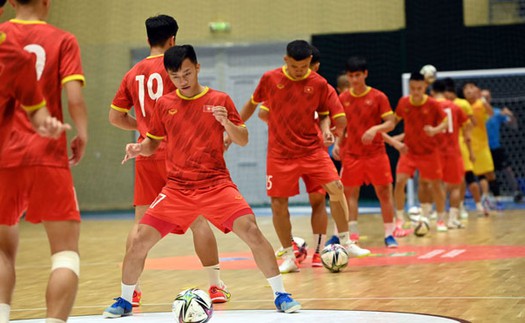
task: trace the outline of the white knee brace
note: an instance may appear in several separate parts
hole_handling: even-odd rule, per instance
[[[56,253],[52,255],[51,259],[52,263],[51,271],[61,268],[65,268],[69,269],[74,272],[79,277],[80,267],[80,263],[79,254],[74,251],[62,251]]]

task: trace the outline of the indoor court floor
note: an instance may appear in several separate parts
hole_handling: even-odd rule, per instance
[[[341,273],[331,273],[323,268],[311,268],[311,255],[302,263],[301,272],[284,275],[285,287],[303,306],[303,311],[296,314],[277,313],[273,304],[271,290],[263,276],[257,269],[248,248],[233,234],[225,235],[215,230],[221,258],[221,276],[232,294],[231,302],[214,306],[213,322],[466,322],[525,322],[525,210],[508,210],[488,217],[479,217],[472,212],[464,229],[437,234],[434,225],[430,234],[421,238],[412,235],[398,240],[400,246],[396,249],[385,249],[383,242],[383,227],[380,215],[368,214],[360,216],[361,246],[371,249],[372,254],[369,258],[351,259],[347,268]],[[104,321],[101,314],[114,298],[120,296],[120,269],[126,236],[132,224],[132,215],[114,216],[86,215],[82,224],[81,237],[81,276],[79,290],[70,322],[81,323]],[[170,312],[172,300],[179,292],[191,286],[207,290],[208,279],[193,251],[191,232],[183,236],[169,235],[150,252],[141,281],[143,293],[142,306],[134,311],[134,316],[116,319],[116,322],[174,322]],[[45,315],[44,292],[50,265],[49,250],[43,227],[23,222],[21,226],[20,244],[17,262],[17,281],[11,317],[16,322],[42,322]],[[294,235],[304,238],[310,245],[312,239],[308,209],[301,209],[301,214],[292,215]],[[275,248],[278,244],[269,212],[257,212],[260,227]]]

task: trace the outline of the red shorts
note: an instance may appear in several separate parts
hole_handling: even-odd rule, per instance
[[[455,155],[448,155],[440,154],[442,170],[442,178],[444,183],[451,184],[461,184],[463,181],[465,172],[464,163],[461,155],[453,156]]]
[[[409,153],[405,155],[401,155],[398,161],[396,173],[401,173],[409,175],[412,178],[416,169],[419,170],[420,178],[428,180],[438,180],[442,179],[442,169],[439,154],[435,153],[427,155],[414,155]]]
[[[308,179],[309,185],[313,190],[316,186],[320,186],[340,179],[336,169],[326,150],[321,149],[311,155],[295,159],[284,159],[268,157],[267,162],[267,195],[271,197],[289,197],[299,194],[299,178],[306,175]]]
[[[140,223],[150,225],[160,232],[163,237],[169,233],[184,234],[198,216],[202,215],[215,226],[226,234],[232,230],[234,222],[238,217],[254,213],[250,207],[233,183],[211,187],[203,189],[187,190],[183,190],[170,187],[169,180],[167,184],[161,192],[150,206]]]
[[[165,159],[157,160],[140,159],[135,162],[135,176],[134,199],[134,206],[149,205],[152,203],[166,184],[167,178],[166,162]]]
[[[326,195],[326,192],[321,185],[317,184],[312,181],[308,175],[304,175],[300,177],[302,178],[305,184],[306,190],[308,194],[317,193],[317,194]]]
[[[25,220],[34,223],[39,223],[43,221],[80,221],[80,215],[72,178],[70,170],[66,168],[62,168],[41,166],[29,166],[21,167],[0,169],[0,213],[0,224],[12,226],[18,223],[25,210],[26,212]]]
[[[377,186],[387,185],[392,183],[392,176],[389,159],[386,153],[382,154],[379,154],[375,156],[364,157],[348,156],[350,155],[343,156],[341,175],[341,179],[344,186],[360,186],[364,184],[370,184]]]

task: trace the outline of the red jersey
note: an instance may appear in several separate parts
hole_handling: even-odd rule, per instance
[[[84,83],[84,78],[81,65],[79,46],[74,36],[42,21],[25,21],[13,19],[0,25],[0,29],[6,31],[11,36],[27,51],[36,54],[36,66],[37,78],[47,103],[47,107],[51,115],[63,122],[61,99],[62,85],[68,82],[78,80]],[[41,137],[34,132],[27,116],[22,110],[18,109],[15,113],[15,125],[13,132],[0,157],[0,167],[11,167],[37,165],[43,166],[68,167],[67,145],[65,132],[58,140]]]
[[[458,106],[449,100],[443,99],[436,99],[441,105],[443,110],[446,114],[447,118],[447,127],[442,134],[437,134],[440,145],[440,153],[444,155],[459,156],[461,153],[459,143],[459,135],[461,127],[469,120],[465,112]]]
[[[182,95],[179,90],[166,94],[157,101],[151,122],[151,127],[146,136],[156,140],[167,139],[166,146],[168,177],[171,187],[182,189],[196,189],[210,187],[225,183],[231,183],[230,175],[223,156],[224,152],[223,134],[225,129],[215,118],[212,113],[212,107],[217,106],[226,107],[229,120],[236,125],[244,125],[230,97],[225,93],[207,88],[197,96],[189,98]]]
[[[425,95],[424,99],[422,104],[418,105],[413,104],[410,96],[402,97],[399,101],[395,112],[397,116],[404,119],[404,127],[405,137],[404,141],[408,148],[410,154],[421,155],[431,154],[438,149],[438,141],[436,136],[432,137],[428,136],[424,131],[424,126],[429,125],[435,127],[445,120],[446,115],[441,106],[437,101],[432,98]]]
[[[4,32],[0,30],[0,149],[12,132],[12,125],[16,107],[18,101],[26,111],[34,111],[45,106],[45,100],[37,83],[34,56],[22,50],[19,44],[10,37]]]
[[[393,114],[389,101],[384,93],[369,86],[366,91],[359,95],[355,95],[351,89],[342,93],[339,98],[344,108],[347,119],[347,127],[346,136],[343,149],[344,154],[350,155],[355,157],[368,156],[377,156],[375,155],[386,153],[384,142],[380,133],[378,132],[370,145],[364,145],[361,139],[363,135],[368,129],[381,123],[386,116]]]
[[[319,149],[324,149],[323,143],[319,139],[315,116],[315,112],[322,116],[330,113],[331,107],[340,106],[336,95],[330,95],[326,80],[316,73],[310,71],[301,79],[293,79],[286,71],[284,67],[264,73],[252,97],[252,101],[255,105],[264,101],[271,109],[268,120],[269,135],[268,144],[268,157],[289,159],[303,157],[313,154]]]
[[[127,113],[135,106],[135,115],[140,136],[138,140],[140,142],[145,138],[150,126],[151,119],[156,101],[165,93],[173,92],[176,88],[170,79],[164,67],[163,61],[164,55],[160,55],[150,56],[136,64],[131,70],[126,73],[116,94],[110,107],[118,111]],[[148,159],[165,159],[165,143],[163,142],[154,155],[147,157],[141,156],[137,159],[149,158]]]

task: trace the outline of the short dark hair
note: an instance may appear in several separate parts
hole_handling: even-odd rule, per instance
[[[164,55],[164,65],[166,70],[169,71],[176,72],[180,70],[183,62],[185,59],[189,59],[194,65],[198,63],[195,50],[194,50],[193,46],[189,45],[182,45],[180,46],[174,46],[167,50]]]
[[[296,40],[289,43],[288,44],[286,50],[287,55],[295,60],[300,61],[312,56],[312,50],[311,45],[307,42],[303,40]]]
[[[346,71],[349,72],[356,72],[361,71],[363,72],[367,70],[367,62],[365,58],[364,57],[356,56],[352,56],[347,60],[346,65]]]
[[[311,45],[312,54],[312,58],[310,64],[314,64],[320,62],[321,57],[321,53],[320,52],[315,46]]]
[[[4,6],[7,0],[0,0],[0,8]]]
[[[32,1],[33,3],[33,0],[16,0],[16,2],[22,5],[26,5],[31,4]],[[5,0],[4,3],[6,2]]]
[[[423,75],[419,72],[412,72],[409,79],[411,81],[424,81],[425,79],[424,80],[424,75]]]
[[[468,85],[472,85],[477,87],[478,86],[476,82],[474,81],[465,81],[462,85],[462,89],[463,89]]]
[[[151,46],[161,46],[165,44],[168,39],[172,37],[176,37],[178,30],[178,25],[176,21],[173,17],[166,15],[160,15],[148,18],[145,22],[147,33],[148,39]]]
[[[437,80],[433,83],[432,84],[432,90],[436,93],[444,93],[446,89],[446,83],[442,80]]]

